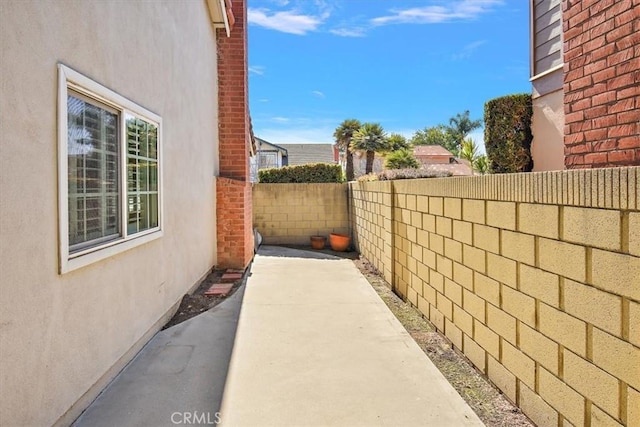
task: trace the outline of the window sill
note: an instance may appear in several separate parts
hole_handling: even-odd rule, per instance
[[[60,274],[64,274],[73,271],[114,256],[157,239],[163,236],[162,230],[156,229],[139,236],[125,240],[117,240],[95,248],[87,249],[79,253],[69,255],[65,254],[61,254],[60,270]]]

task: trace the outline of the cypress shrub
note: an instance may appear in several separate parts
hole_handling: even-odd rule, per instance
[[[530,94],[514,94],[490,100],[485,105],[484,117],[485,127],[485,145],[492,173],[511,173],[532,171],[533,163],[530,150],[533,137],[531,129],[532,111],[532,99]]]
[[[258,171],[259,183],[340,183],[344,181],[343,176],[342,167],[336,164],[322,163],[317,163],[313,164],[309,164],[289,166],[278,168],[263,169]]]

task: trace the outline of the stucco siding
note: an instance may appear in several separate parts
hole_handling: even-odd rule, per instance
[[[563,94],[562,89],[533,99],[533,113],[532,126],[533,140],[531,150],[534,163],[534,171],[564,170],[564,115]]]
[[[216,40],[205,2],[25,1],[0,1],[0,108],[2,115],[0,123],[0,295],[0,425],[43,426],[74,418],[85,400],[92,398],[118,361],[153,330],[185,293],[216,263],[215,180],[218,170]],[[163,162],[164,234],[162,238],[66,274],[58,275],[57,100],[57,67],[60,62],[162,117],[163,123]]]

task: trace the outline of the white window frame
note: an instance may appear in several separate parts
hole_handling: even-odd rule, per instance
[[[163,202],[162,155],[162,120],[160,116],[140,106],[98,83],[62,64],[58,64],[58,185],[59,273],[63,274],[102,260],[162,237],[164,216]],[[69,236],[68,179],[68,138],[67,97],[70,89],[119,111],[118,141],[120,153],[119,168],[120,237],[70,254]],[[127,235],[128,212],[127,195],[127,160],[125,115],[136,116],[157,126],[158,132],[157,142],[158,184],[158,226],[135,234]]]

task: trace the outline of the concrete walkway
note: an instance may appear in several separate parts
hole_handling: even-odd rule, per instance
[[[416,344],[350,260],[324,256],[317,253],[280,248],[263,247],[255,258],[247,284],[221,410],[222,425],[226,427],[287,426],[478,426],[483,424]]]
[[[158,333],[74,423],[74,427],[133,427],[189,425],[217,425],[221,420],[224,427],[304,426],[482,426],[481,422],[415,343],[350,260],[314,252],[266,246],[256,256],[246,283],[229,299],[205,313]]]

